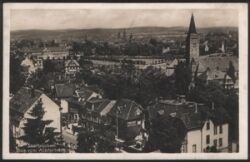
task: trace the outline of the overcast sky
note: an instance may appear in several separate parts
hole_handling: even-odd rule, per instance
[[[213,9],[191,10],[186,10],[180,9],[176,10],[164,9],[154,9],[156,10],[148,9],[139,9],[141,10],[129,9],[118,10],[114,9],[86,9],[64,10],[60,9],[54,10],[43,9],[35,10],[28,9],[22,10],[11,10],[11,30],[41,29],[75,29],[98,28],[125,28],[129,27],[152,26],[166,27],[181,26],[185,27],[189,26],[190,17],[192,12],[194,13],[195,21],[197,27],[210,27],[227,26],[231,26],[238,27],[238,14],[237,10],[224,9],[224,10]]]

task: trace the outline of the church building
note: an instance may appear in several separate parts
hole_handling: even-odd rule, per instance
[[[212,81],[218,81],[223,87],[227,87],[226,82],[229,78],[230,82],[235,82],[232,84],[236,84],[238,79],[238,57],[236,56],[226,55],[228,54],[215,56],[211,55],[213,54],[200,56],[199,45],[200,47],[200,40],[199,35],[197,32],[194,17],[194,15],[192,14],[188,32],[187,34],[186,43],[186,60],[187,66],[188,64],[191,69],[192,73],[192,78],[197,77],[198,79],[202,79],[206,82],[207,82],[213,78]],[[229,77],[228,74],[228,70],[230,66],[233,66],[235,73],[233,78]],[[218,77],[218,71],[221,75],[221,77]],[[208,75],[208,74],[212,74],[214,76]],[[230,87],[234,87],[237,85],[234,85]],[[208,72],[209,69],[209,73]]]
[[[200,43],[198,32],[197,34],[195,23],[193,14],[192,14],[189,28],[187,36],[186,44],[187,43],[186,47],[187,53],[186,60],[187,58],[187,63],[197,62],[197,61],[199,58],[199,41]]]

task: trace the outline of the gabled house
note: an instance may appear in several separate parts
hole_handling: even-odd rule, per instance
[[[81,123],[83,127],[90,131],[95,131],[93,130],[98,129],[101,127],[109,127],[111,124],[111,119],[108,115],[108,114],[111,110],[116,102],[115,100],[103,99],[96,98],[92,98],[86,102],[85,108],[80,112],[80,118],[82,119],[82,123]]]
[[[213,147],[220,151],[227,151],[229,146],[228,135],[229,137],[229,130],[228,117],[226,112],[223,108],[215,109],[214,107],[210,108],[203,104],[199,104],[194,102],[181,101],[175,100],[163,100],[165,101],[160,101],[155,105],[149,108],[149,116],[151,120],[158,116],[155,114],[167,115],[181,119],[186,128],[187,132],[184,140],[180,149],[180,152],[184,153],[201,152],[207,152],[209,148]]]
[[[59,105],[58,105],[45,94],[41,91],[32,89],[27,87],[23,87],[11,98],[10,103],[10,128],[12,131],[13,135],[16,140],[17,145],[20,146],[24,145],[25,143],[24,141],[17,139],[19,137],[23,135],[24,135],[23,127],[25,122],[26,122],[27,118],[30,118],[29,112],[35,106],[38,101],[41,101],[43,107],[45,111],[45,113],[43,117],[44,120],[49,120],[53,121],[47,126],[55,128],[55,132],[60,132],[61,125],[60,118],[60,109]]]
[[[115,126],[118,119],[118,126],[119,128],[117,137],[120,138],[124,140],[132,140],[142,132],[145,128],[145,119],[142,106],[137,103],[134,101],[127,99],[119,99],[121,100],[117,100],[115,105],[114,106],[110,111],[108,115],[112,118],[112,122]]]
[[[65,73],[66,75],[75,76],[76,73],[80,71],[80,67],[79,63],[75,60],[74,59],[70,59],[70,60],[65,61]]]
[[[87,101],[91,99],[92,98],[101,98],[103,97],[99,94],[91,90],[86,87],[78,89],[75,91],[76,97],[77,97],[79,101]]]
[[[207,68],[207,70],[198,76],[197,79],[203,83],[208,84],[212,82],[215,82],[221,85],[222,87],[226,89],[230,89],[234,88],[235,83],[234,82],[232,78],[224,72],[223,72],[217,68],[217,69],[210,70],[210,68]]]

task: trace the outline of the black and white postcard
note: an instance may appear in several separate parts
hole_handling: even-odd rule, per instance
[[[241,3],[147,3],[49,3],[5,3],[3,7],[4,11],[4,20],[3,27],[4,31],[3,76],[3,155],[4,159],[127,159],[246,159],[248,154],[248,108],[247,104],[248,30],[247,4]]]

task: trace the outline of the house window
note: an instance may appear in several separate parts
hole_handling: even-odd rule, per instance
[[[214,142],[214,146],[217,147],[217,139],[215,139]]]
[[[196,148],[196,144],[193,144],[192,147],[192,152],[195,152],[193,153],[197,152]]]
[[[206,144],[210,144],[210,136],[208,134],[206,137]]]
[[[222,133],[223,133],[223,129],[221,124],[219,127],[219,132]]]
[[[221,147],[223,145],[222,138],[219,138],[219,146]]]
[[[137,125],[141,125],[141,121],[139,119],[137,122]]]
[[[181,151],[181,152],[186,153],[187,151],[187,145],[185,143],[183,146],[182,144]]]
[[[214,126],[214,134],[217,135],[217,126]]]
[[[209,121],[206,125],[206,129],[209,130],[210,129],[210,125]]]
[[[74,119],[77,120],[78,120],[78,114],[74,114]]]
[[[127,123],[127,125],[128,127],[133,126],[137,125],[136,124],[136,121],[131,121]]]

